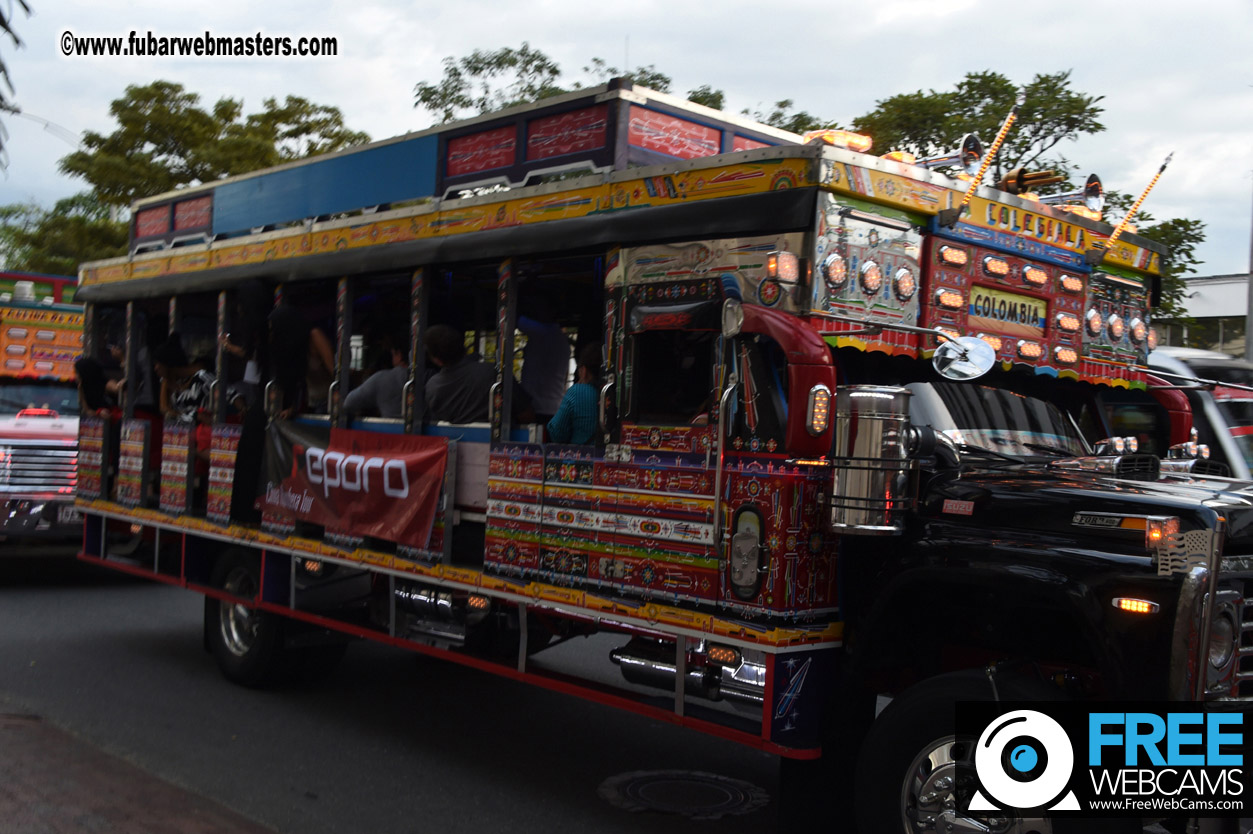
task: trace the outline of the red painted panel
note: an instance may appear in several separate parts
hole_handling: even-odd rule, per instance
[[[732,143],[732,151],[739,151],[759,148],[770,147],[769,144],[740,136],[734,136]]]
[[[446,176],[454,177],[508,167],[516,163],[516,126],[510,125],[503,127],[453,139],[448,142],[446,165]]]
[[[526,156],[528,160],[546,159],[573,153],[600,149],[606,146],[608,119],[608,106],[603,104],[579,110],[533,120],[528,125]]]
[[[186,200],[176,204],[174,214],[174,229],[177,230],[206,228],[210,225],[212,217],[212,195],[207,195],[202,197]]]
[[[720,130],[636,106],[632,106],[630,110],[629,133],[629,145],[683,159],[691,159],[715,155],[720,152]]]
[[[135,220],[135,233],[137,238],[144,238],[165,235],[170,229],[170,208],[167,204],[156,207],[142,210],[136,213]]]

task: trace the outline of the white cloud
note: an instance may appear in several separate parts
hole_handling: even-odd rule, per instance
[[[164,78],[181,83],[208,104],[224,96],[244,100],[246,111],[257,109],[264,97],[293,94],[342,108],[348,123],[378,139],[426,127],[430,118],[412,107],[415,82],[440,78],[443,58],[528,43],[556,59],[569,79],[589,80],[579,72],[594,56],[620,67],[652,64],[672,77],[678,94],[704,84],[726,91],[729,110],[755,109],[789,97],[799,109],[846,123],[896,92],[950,88],[968,71],[993,70],[1024,84],[1036,74],[1071,69],[1073,89],[1103,96],[1105,132],[1076,142],[1062,151],[1083,170],[1099,172],[1109,188],[1138,194],[1172,148],[1176,158],[1144,206],[1157,217],[1188,216],[1206,222],[1209,240],[1202,250],[1206,272],[1238,272],[1248,269],[1253,125],[1253,57],[1246,45],[1253,13],[1248,0],[1208,0],[1203,11],[1171,0],[1145,0],[1133,5],[1060,0],[1047,4],[1007,4],[998,0],[885,0],[872,4],[810,0],[727,0],[717,5],[679,0],[643,0],[630,4],[595,4],[580,0],[542,0],[527,4],[482,0],[438,4],[375,0],[258,3],[229,0],[191,6],[154,0],[132,0],[123,10],[83,0],[34,0],[34,16],[14,21],[26,47],[0,46],[22,108],[74,131],[111,131],[108,104],[129,86]],[[65,29],[81,35],[124,35],[137,33],[239,35],[333,35],[339,39],[339,57],[299,59],[64,58],[57,41]],[[34,122],[7,116],[9,169],[0,182],[0,204],[33,198],[46,204],[81,189],[82,184],[57,174],[56,162],[70,146]]]

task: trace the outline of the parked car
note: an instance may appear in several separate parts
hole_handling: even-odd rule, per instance
[[[1161,347],[1149,354],[1148,361],[1150,367],[1170,374],[1192,377],[1217,383],[1186,391],[1192,410],[1198,441],[1211,447],[1211,459],[1227,464],[1234,478],[1253,479],[1253,363],[1218,352],[1178,347]]]

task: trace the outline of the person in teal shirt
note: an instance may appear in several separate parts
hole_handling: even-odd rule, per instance
[[[579,350],[576,371],[576,382],[566,392],[556,412],[547,425],[549,438],[552,442],[585,445],[593,442],[597,426],[597,405],[599,374],[602,353],[600,344],[588,344]]]

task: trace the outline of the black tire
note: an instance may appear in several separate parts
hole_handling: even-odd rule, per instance
[[[923,753],[934,750],[957,762],[970,761],[969,748],[976,740],[953,738],[954,704],[959,701],[993,701],[993,688],[982,669],[940,675],[917,685],[893,700],[875,721],[865,739],[858,762],[856,784],[858,831],[862,834],[929,834],[933,829],[912,823],[905,816],[910,803],[910,775],[926,769]],[[1031,828],[1045,834],[1082,834],[1089,832],[1108,834],[1129,834],[1141,832],[1144,824],[1137,820],[1103,820],[1057,819],[1040,823]],[[1017,681],[1001,676],[996,680],[1000,699],[1023,701],[1057,700],[1061,694],[1036,682]],[[916,806],[916,817],[925,817],[929,808]],[[941,767],[929,772],[942,779]],[[951,767],[952,772],[961,774],[961,764]]]
[[[285,669],[284,622],[281,618],[246,606],[206,597],[204,619],[205,641],[224,676],[235,683],[252,688],[264,687],[275,682]],[[243,599],[254,599],[260,584],[258,559],[247,553],[226,553],[215,565],[211,579],[212,586]]]

